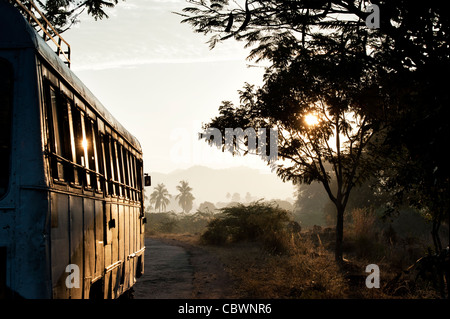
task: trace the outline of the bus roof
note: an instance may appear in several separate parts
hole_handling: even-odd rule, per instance
[[[29,24],[18,10],[5,0],[0,0],[0,49],[23,48],[35,48],[37,54],[50,64],[51,66],[80,97],[86,101],[88,105],[92,107],[99,117],[115,130],[119,135],[138,151],[142,152],[141,146],[137,138],[125,129],[121,123],[114,118],[114,117],[74,73],[68,67],[57,55],[44,40]]]

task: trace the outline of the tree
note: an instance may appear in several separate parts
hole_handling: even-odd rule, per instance
[[[273,63],[265,77],[265,88],[255,91],[249,85],[241,93],[241,108],[234,109],[229,102],[219,108],[220,116],[209,124],[222,126],[235,114],[240,121],[229,122],[241,126],[259,124],[249,119],[258,117],[263,125],[283,123],[279,128],[288,128],[289,116],[292,122],[306,116],[309,103],[312,112],[323,104],[331,110],[324,109],[328,124],[322,121],[304,137],[305,130],[294,139],[281,137],[283,143],[289,147],[280,156],[291,160],[299,153],[305,161],[298,161],[298,165],[279,169],[280,175],[286,177],[298,175],[299,182],[307,183],[319,179],[327,189],[328,172],[321,168],[324,162],[331,162],[338,181],[337,193],[326,191],[337,207],[338,217],[346,204],[352,187],[365,173],[374,172],[367,158],[380,159],[380,154],[388,154],[386,168],[400,157],[389,155],[400,149],[401,160],[408,163],[413,157],[415,165],[401,166],[409,170],[409,177],[416,170],[416,178],[397,179],[397,184],[404,188],[413,181],[415,185],[427,185],[428,198],[439,199],[448,213],[449,208],[440,194],[449,191],[449,171],[441,146],[449,144],[449,116],[448,81],[441,80],[449,70],[449,44],[450,25],[444,2],[422,1],[412,5],[401,0],[375,1],[381,12],[379,29],[368,29],[365,24],[369,1],[322,0],[314,1],[300,0],[296,1],[276,0],[268,1],[250,0],[229,2],[222,0],[201,1],[189,0],[193,6],[184,9],[184,22],[191,24],[196,32],[212,35],[209,42],[212,47],[224,40],[232,38],[246,42],[246,46],[253,48],[249,57],[257,62],[265,59]],[[340,149],[337,142],[333,153],[326,143],[331,131],[335,131],[334,136],[338,141],[340,134],[347,137],[347,145]],[[426,181],[431,175],[439,187],[428,187]],[[347,118],[354,115],[356,126],[349,125]],[[302,111],[294,111],[299,102],[305,106]],[[298,94],[300,87],[308,94]],[[261,101],[272,106],[263,108]],[[381,153],[381,144],[388,152]],[[337,237],[341,231],[338,220]],[[433,211],[431,215],[440,216],[439,212]],[[336,251],[337,260],[342,258]],[[328,58],[323,52],[330,52]]]
[[[206,201],[199,205],[198,212],[200,212],[210,214],[215,212],[217,208],[216,207],[212,202]]]
[[[164,211],[169,203],[171,195],[168,192],[168,191],[163,183],[161,183],[156,186],[154,191],[151,193],[150,198],[150,203],[155,205],[155,210],[159,208],[159,212]]]
[[[350,30],[359,33],[363,28],[367,31],[368,39],[378,55],[379,62],[399,70],[413,66],[419,68],[434,59],[448,55],[449,20],[445,3],[437,1],[422,1],[411,4],[402,0],[377,1],[359,0],[253,0],[230,1],[224,0],[186,0],[191,6],[183,9],[183,13],[177,13],[184,17],[183,23],[190,23],[197,33],[212,34],[209,42],[212,47],[224,40],[231,38],[246,41],[248,45],[258,44],[265,45],[280,35],[287,32],[294,35],[305,45],[313,45],[315,41],[327,36],[329,32]],[[366,19],[372,14],[370,7],[373,3],[379,7],[380,17],[380,24],[378,29],[367,30]]]
[[[316,225],[321,226],[325,226],[327,222],[324,215],[324,207],[330,200],[323,186],[318,182],[314,182],[309,185],[303,184],[298,184],[296,187],[296,200],[294,206],[294,214],[297,220],[301,222],[302,227]],[[334,214],[333,215],[333,220],[335,221]]]
[[[231,201],[234,202],[240,202],[241,198],[240,194],[236,192],[232,194]]]
[[[112,8],[118,3],[118,0],[81,0],[83,1],[75,0],[35,0],[35,3],[56,30],[60,33],[67,31],[70,27],[79,22],[78,18],[85,11],[96,20],[105,18],[109,18],[105,10]],[[26,5],[28,4],[29,0],[21,1]]]
[[[179,192],[179,193],[176,197],[180,206],[182,207],[183,211],[183,212],[187,213],[191,210],[193,206],[193,202],[195,198],[191,193],[193,189],[190,187],[187,181],[180,181],[180,185],[176,187]]]
[[[370,176],[371,170],[379,161],[370,155],[368,149],[377,145],[382,137],[382,128],[375,111],[368,104],[373,102],[364,102],[360,97],[373,87],[364,62],[357,54],[353,57],[339,51],[341,39],[335,37],[334,42],[324,45],[320,54],[297,47],[301,53],[287,61],[285,57],[280,63],[276,62],[266,71],[264,87],[257,89],[248,84],[240,94],[241,105],[235,109],[228,103],[219,108],[219,115],[204,127],[224,130],[228,127],[276,127],[278,131],[278,156],[285,161],[276,167],[277,173],[284,181],[289,180],[295,183],[309,183],[319,181],[336,207],[337,217],[336,260],[342,261],[342,249],[344,213],[352,188]],[[336,188],[332,189],[330,182],[332,174],[337,182]],[[280,56],[283,52],[285,43],[280,43]],[[291,42],[288,49],[293,50],[296,42]],[[373,110],[365,113],[361,110]],[[353,39],[343,39],[349,42]]]

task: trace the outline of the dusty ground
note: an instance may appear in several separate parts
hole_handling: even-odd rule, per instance
[[[194,243],[192,238],[188,237],[173,237],[157,238],[146,238],[146,248],[145,273],[137,282],[134,289],[134,295],[136,299],[205,299],[234,298],[233,287],[233,283],[221,263],[216,257]]]
[[[365,268],[369,261],[353,259],[346,262],[345,266],[340,267],[334,261],[334,252],[325,249],[322,244],[318,246],[308,237],[304,233],[302,240],[294,245],[289,254],[274,255],[264,250],[262,246],[255,242],[244,242],[222,247],[200,245],[198,236],[177,234],[148,238],[144,276],[138,279],[135,288],[135,299],[224,299],[228,298],[239,299],[413,299],[436,299],[440,297],[427,285],[407,286],[409,277],[402,278],[391,285],[391,281],[397,273],[390,270],[386,264],[378,263],[382,270],[381,289],[368,289],[365,284],[367,275]]]

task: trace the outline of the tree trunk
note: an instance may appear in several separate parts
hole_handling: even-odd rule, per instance
[[[343,253],[342,248],[343,238],[343,234],[344,224],[343,226],[344,218],[344,207],[341,206],[343,205],[337,205],[337,213],[336,234],[336,238],[335,255],[335,259],[338,263],[342,263],[343,261]]]
[[[439,234],[439,229],[441,224],[441,220],[442,212],[440,211],[432,215],[434,216],[433,217],[432,226],[432,230],[431,232],[435,250],[435,253],[438,254],[442,251],[442,246]]]

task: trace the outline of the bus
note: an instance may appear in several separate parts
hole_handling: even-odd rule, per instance
[[[70,69],[70,47],[43,17],[38,18],[39,9],[30,0],[26,6],[18,0],[0,0],[0,298],[55,299],[112,299],[131,295],[135,281],[144,273],[144,230],[143,189],[149,182],[149,176],[143,174],[143,155],[139,141],[118,122]]]

